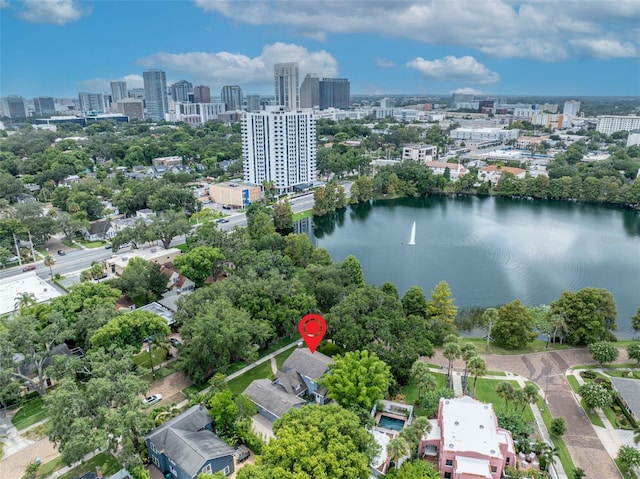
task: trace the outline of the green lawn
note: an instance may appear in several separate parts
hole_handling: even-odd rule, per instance
[[[637,476],[633,470],[634,469],[630,469],[619,460],[618,459],[614,459],[614,460],[624,477],[632,478],[633,479],[637,479]]]
[[[38,468],[38,473],[40,478],[45,478],[49,476],[54,472],[60,469],[64,466],[61,459],[61,456],[59,456],[52,460],[41,465],[39,469]]]
[[[75,239],[76,243],[82,244],[85,248],[95,248],[102,247],[108,243],[104,241],[87,241],[80,239]]]
[[[280,369],[288,357],[292,354],[295,349],[296,348],[291,348],[281,353],[275,357],[278,369]]]
[[[305,218],[312,217],[313,215],[313,211],[312,209],[301,212],[293,214],[293,220],[294,222]]]
[[[513,349],[506,349],[491,343],[489,349],[489,353],[494,354],[505,355],[522,354],[538,352],[563,350],[571,348],[575,348],[575,346],[562,345],[558,344],[549,344],[548,349],[546,346],[546,341],[537,340],[527,344],[524,348],[512,350]],[[462,338],[462,342],[470,342],[475,344],[480,353],[485,353],[486,343],[486,339],[478,338]]]
[[[625,369],[620,370],[616,369],[606,369],[603,371],[610,376],[615,377],[621,378],[625,378],[640,379],[640,369],[631,370]],[[631,375],[628,374],[631,373]]]
[[[272,373],[270,361],[266,361],[232,380],[228,382],[229,389],[231,390],[234,395],[241,394],[253,380],[272,377]]]
[[[565,443],[561,438],[552,437],[552,441],[558,452],[558,456],[563,467],[563,468],[567,474],[571,474],[575,467]],[[548,431],[550,428],[553,417],[550,412],[543,398],[538,399],[538,406]]]
[[[43,401],[41,397],[37,396],[25,402],[11,420],[12,424],[19,430],[23,429],[46,418],[47,417],[46,412],[43,407]]]
[[[95,472],[97,466],[101,466],[102,470],[103,476],[108,477],[119,471],[122,467],[120,463],[109,453],[100,453],[85,463],[76,467],[59,477],[59,479],[73,479],[89,472]]]
[[[405,397],[405,402],[410,405],[414,405],[418,398],[418,389],[414,382],[410,382],[408,385],[401,388],[401,392]],[[436,381],[437,388],[446,388],[447,382],[447,378],[446,374],[442,373],[435,373],[431,372],[432,375]]]
[[[580,386],[580,385],[577,379],[574,375],[566,375],[567,380],[572,388],[573,391],[577,394],[579,390]]]
[[[586,405],[583,399],[581,399],[581,405],[583,409],[587,415],[592,424],[603,428],[605,427],[603,422],[599,415],[598,414],[594,412],[592,413]]]
[[[150,367],[149,354],[146,350],[134,355],[133,355],[132,359],[136,365],[143,369],[149,369],[150,373]],[[154,367],[160,364],[166,360],[166,351],[161,348],[156,347],[152,349],[153,363]]]

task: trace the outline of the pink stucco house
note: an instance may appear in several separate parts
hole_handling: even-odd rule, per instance
[[[433,463],[443,479],[501,479],[506,466],[515,466],[517,458],[511,432],[499,427],[492,405],[483,403],[467,396],[454,399],[440,399],[437,419],[432,420],[432,430],[420,443],[420,453],[423,458]]]

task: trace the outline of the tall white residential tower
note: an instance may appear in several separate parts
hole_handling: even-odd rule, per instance
[[[272,181],[279,193],[290,191],[297,187],[302,188],[312,185],[316,178],[316,136],[315,119],[312,110],[290,111],[281,106],[279,110],[248,112],[242,116],[242,139],[244,180],[251,184],[262,186],[264,181]]]
[[[300,108],[299,89],[299,71],[298,64],[294,62],[292,63],[279,63],[274,65],[275,95],[276,105],[284,107],[288,110],[296,110]]]

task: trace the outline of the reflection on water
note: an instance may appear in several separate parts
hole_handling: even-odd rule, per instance
[[[428,293],[442,278],[449,282],[458,307],[491,306],[505,303],[517,298],[530,305],[549,303],[559,297],[562,291],[593,287],[606,288],[614,295],[618,308],[618,337],[632,337],[630,318],[640,305],[640,216],[633,211],[578,203],[518,200],[460,196],[454,198],[438,197],[379,200],[350,207],[314,220],[313,231],[317,246],[326,248],[335,261],[341,261],[351,253],[360,258],[367,281],[376,284],[393,280],[401,294],[412,285],[420,285]],[[416,246],[406,246],[414,220],[417,225]]]

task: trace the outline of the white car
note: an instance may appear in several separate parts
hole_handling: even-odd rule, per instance
[[[156,404],[162,400],[162,395],[160,394],[155,394],[145,398],[143,402],[145,406],[150,406]]]

